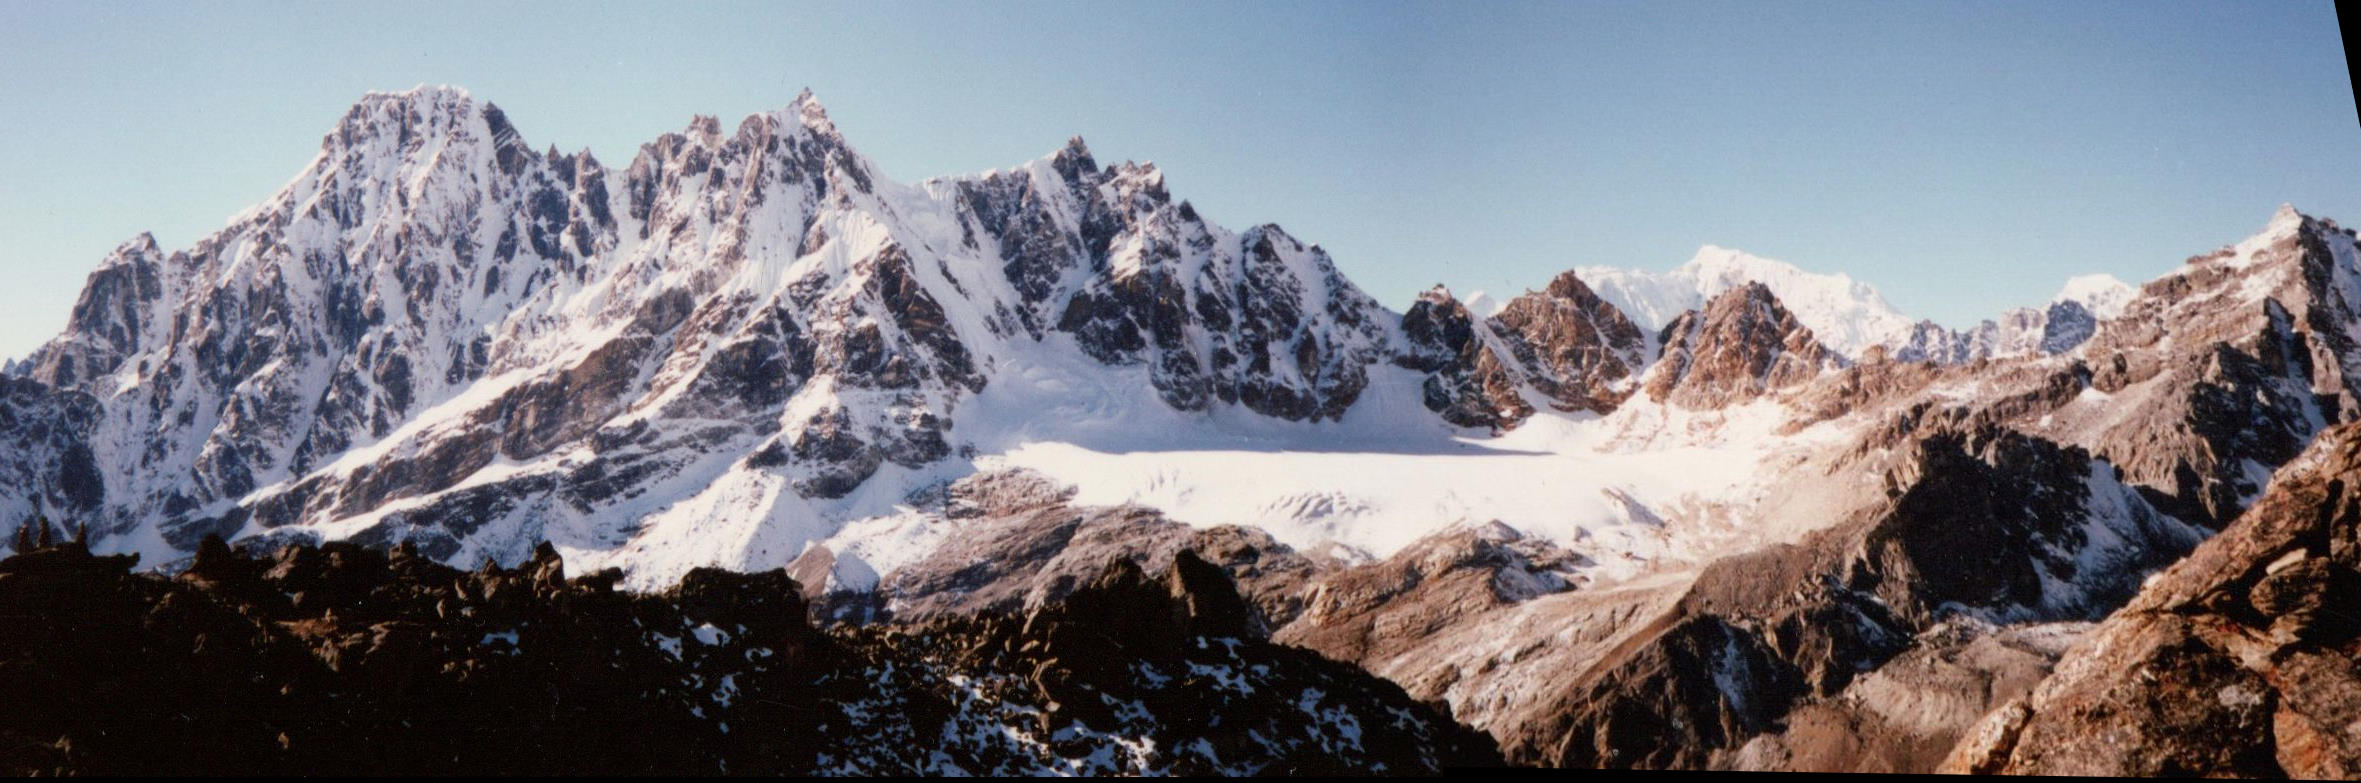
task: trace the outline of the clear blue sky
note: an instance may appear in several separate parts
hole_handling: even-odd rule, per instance
[[[1271,221],[1330,249],[1351,276],[1396,308],[1429,284],[1514,293],[1581,263],[1670,268],[1711,242],[1872,281],[1903,311],[1956,324],[2048,297],[2068,274],[2106,271],[2136,282],[2258,229],[2279,202],[2361,223],[2361,133],[2334,10],[2329,2],[1313,3],[699,5],[316,3],[0,3],[0,355],[19,355],[58,331],[87,271],[114,245],[144,229],[179,249],[276,191],[315,153],[320,138],[363,91],[450,82],[501,105],[534,145],[585,148],[618,167],[644,142],[700,113],[733,118],[786,105],[799,88],[812,87],[852,142],[898,180],[1018,165],[1082,133],[1102,161],[1156,160],[1174,192],[1234,228]]]

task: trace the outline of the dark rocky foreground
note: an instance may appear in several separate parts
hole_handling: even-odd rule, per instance
[[[1492,741],[1359,669],[1264,640],[1263,621],[1219,569],[1184,551],[1155,577],[1122,559],[1066,598],[1023,614],[979,613],[908,625],[814,627],[797,584],[782,571],[746,575],[702,568],[662,594],[618,592],[612,571],[568,579],[551,549],[514,569],[455,570],[400,547],[388,553],[342,542],[251,556],[210,540],[177,578],[132,571],[133,558],[94,556],[79,543],[38,547],[0,562],[0,774],[56,774],[1129,773],[1433,773],[1450,766],[1498,764]]]

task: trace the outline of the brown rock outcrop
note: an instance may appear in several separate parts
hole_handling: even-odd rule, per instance
[[[2133,601],[2075,646],[2019,711],[1997,712],[1953,752],[1947,770],[2014,774],[2157,775],[2340,778],[2361,774],[2361,681],[2360,617],[2348,609],[2361,595],[2361,425],[2344,425],[2326,432],[2246,513],[2183,561],[2152,580]]]
[[[1841,365],[1841,358],[1828,349],[1782,305],[1766,286],[1751,282],[1713,297],[1701,311],[1688,311],[1667,324],[1661,336],[1662,353],[1644,383],[1650,398],[1692,408],[1716,408],[1749,401],[1766,393],[1811,380],[1825,370]]]

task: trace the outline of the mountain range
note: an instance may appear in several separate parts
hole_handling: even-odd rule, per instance
[[[645,594],[677,588],[692,573],[785,571],[815,622],[889,628],[1064,611],[1112,562],[1217,566],[1255,617],[1231,631],[1354,665],[1487,735],[1510,763],[1620,767],[2053,770],[2043,748],[2114,728],[2058,683],[2137,612],[2247,572],[2193,565],[2261,513],[2297,518],[2345,490],[2292,491],[2278,475],[2320,470],[2328,432],[2361,413],[2361,267],[2353,231],[2282,206],[2257,233],[2135,288],[2105,276],[2075,277],[2047,301],[1959,330],[1901,315],[1868,284],[1712,246],[1669,273],[1578,267],[1504,302],[1434,288],[1397,313],[1357,288],[1323,249],[1267,224],[1238,231],[1209,223],[1147,163],[1101,164],[1080,139],[1015,169],[897,184],[852,148],[810,94],[728,129],[709,116],[643,146],[626,166],[530,145],[500,109],[453,87],[367,95],[326,135],[319,154],[286,188],[185,250],[134,237],[99,263],[62,333],[0,377],[0,519],[72,519],[94,552],[189,569],[210,540],[253,554],[360,544],[460,566],[547,563]],[[2354,769],[2334,717],[2361,699],[2308,710],[2310,755],[2293,759],[2273,720],[2223,718],[2261,743],[2230,760],[2132,771]],[[2317,541],[2302,584],[2306,596],[2355,590],[2348,553]],[[2288,631],[2312,655],[2350,662],[2349,632]]]

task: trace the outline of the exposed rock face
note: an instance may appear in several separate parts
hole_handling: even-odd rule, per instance
[[[2256,777],[2348,778],[2361,773],[2361,741],[2351,730],[2361,718],[2361,651],[2353,646],[2361,624],[2347,609],[2361,594],[2361,510],[2353,491],[2361,485],[2361,430],[2347,424],[2329,432],[2274,482],[2266,495],[2220,534],[2146,586],[2138,597],[2077,644],[2030,697],[1994,714],[1950,756],[1948,771],[2129,776],[2184,775]]]
[[[2089,340],[2097,331],[2100,319],[2084,302],[2061,299],[2041,309],[2021,308],[2009,310],[1996,319],[1987,319],[1964,331],[1952,331],[1932,322],[1920,322],[1908,336],[1890,348],[1890,355],[1897,360],[1960,364],[1986,359],[2051,356],[2069,353]]]
[[[1447,290],[1439,286],[1421,295],[1402,318],[1401,328],[1407,348],[1396,360],[1403,365],[1429,374],[1422,387],[1422,402],[1446,421],[1462,427],[1510,429],[1533,413],[1534,407],[1522,397],[1523,379],[1494,344],[1498,334],[1491,320],[1475,316]]]
[[[1807,381],[1842,362],[1789,313],[1765,285],[1750,283],[1714,297],[1703,310],[1684,313],[1666,326],[1661,336],[1662,354],[1645,382],[1648,394],[1654,399],[1694,408],[1716,408],[1749,401],[1763,394]]]
[[[2048,673],[2066,645],[2090,626],[2079,622],[2025,625],[1994,629],[1969,621],[1940,624],[1914,639],[1912,649],[1861,675],[1834,696],[1807,700],[1786,713],[1777,730],[1757,736],[1735,752],[1717,756],[1712,763],[1716,769],[1923,774],[1935,770],[1952,747],[1987,714],[2028,693]]]
[[[1070,493],[1050,490],[1038,476],[1016,472],[975,476],[947,487],[946,513],[962,524],[956,538],[922,560],[897,569],[874,588],[833,592],[825,596],[836,616],[847,616],[846,607],[873,607],[868,616],[917,621],[987,612],[1021,612],[1055,602],[1096,578],[1111,559],[1142,563],[1149,570],[1167,569],[1181,551],[1221,568],[1273,626],[1287,622],[1303,609],[1305,580],[1335,562],[1299,554],[1257,529],[1229,526],[1195,529],[1143,507],[1087,507],[1068,504]]]
[[[1027,302],[1028,311],[1057,306],[1055,329],[1072,333],[1084,351],[1107,363],[1146,363],[1162,397],[1176,408],[1198,411],[1217,401],[1288,419],[1335,419],[1367,384],[1366,368],[1387,352],[1385,310],[1340,275],[1324,251],[1299,242],[1272,224],[1234,235],[1204,223],[1187,203],[1173,205],[1154,166],[1126,164],[1101,171],[1078,139],[1049,160],[1085,215],[1075,235],[1040,248],[1034,235],[1002,233],[1004,249],[1012,236],[1020,238],[1007,267],[1020,291],[1042,290],[1042,302]],[[1092,277],[1056,305],[1058,290],[1040,270],[1090,269]],[[1043,225],[1050,215],[995,214],[980,206],[986,225]],[[1038,179],[1006,209],[1041,209]],[[974,203],[1004,184],[990,177],[961,192]]]
[[[1532,385],[1560,410],[1607,413],[1618,405],[1634,390],[1629,382],[1644,366],[1647,342],[1640,330],[1569,271],[1558,275],[1545,290],[1513,298],[1496,318],[1520,364],[1527,368]]]
[[[1185,550],[1177,554],[1160,579],[1151,579],[1130,559],[1115,559],[1098,577],[1057,602],[1028,614],[1020,638],[1043,655],[1070,659],[1067,666],[1111,666],[1119,670],[1131,659],[1169,660],[1183,656],[1196,638],[1251,639],[1268,635],[1261,616],[1235,589],[1220,570]]]
[[[1418,648],[1446,627],[1467,617],[1543,595],[1574,589],[1579,583],[1563,571],[1580,557],[1497,524],[1450,532],[1430,538],[1380,562],[1324,571],[1303,588],[1303,610],[1274,637],[1280,642],[1305,646],[1341,660],[1368,662],[1388,660]]]
[[[1903,337],[1885,351],[1885,357],[1896,361],[1956,364],[1976,358],[1974,349],[1963,336],[1932,321],[1920,321]]]
[[[2099,318],[2084,304],[2074,301],[2060,301],[2053,304],[2046,310],[2039,350],[2044,355],[2057,355],[2066,353],[2086,342],[2097,332]]]
[[[146,340],[157,339],[173,328],[174,314],[169,308],[175,293],[167,288],[179,279],[167,266],[166,255],[151,235],[143,233],[115,249],[91,275],[69,318],[67,331],[72,337],[44,353],[39,364],[29,367],[54,383],[72,385],[83,378],[109,373]]]
[[[1899,471],[1891,504],[1856,521],[1811,534],[1798,544],[1726,558],[1704,568],[1679,602],[1551,698],[1553,720],[1516,727],[1492,726],[1512,760],[1564,766],[1701,767],[1711,763],[1714,751],[1738,746],[1775,726],[1795,703],[1807,697],[1830,697],[1911,646],[1913,638],[1953,611],[2012,621],[2072,619],[2105,611],[2108,595],[2130,593],[2144,570],[2195,543],[2195,532],[2141,508],[2135,492],[2103,480],[2088,455],[2007,432],[1932,432]]]
[[[10,497],[0,498],[0,513],[7,513],[6,524],[14,525],[38,515],[39,508],[59,509],[74,513],[89,513],[106,501],[105,480],[83,435],[99,415],[97,403],[85,395],[59,392],[29,379],[0,376],[0,446],[10,457],[0,459],[0,485],[13,489]]]
[[[1424,387],[1424,403],[1454,425],[1510,429],[1533,413],[1533,404],[1525,399],[1526,388],[1559,410],[1605,413],[1617,408],[1634,390],[1649,347],[1643,334],[1617,309],[1598,297],[1572,272],[1564,272],[1542,291],[1529,292],[1512,300],[1494,317],[1478,318],[1440,286],[1424,294],[1401,319],[1405,347],[1396,362],[1429,374]]]
[[[2236,246],[2192,259],[2182,270],[2152,282],[2083,349],[2091,372],[2090,383],[2120,414],[2082,425],[2072,437],[2123,468],[2127,481],[2152,487],[2157,506],[2181,518],[2214,526],[2224,524],[2262,492],[2268,470],[2293,458],[2325,425],[2351,419],[2361,408],[2352,390],[2361,378],[2361,351],[2355,351],[2355,324],[2361,324],[2361,266],[2350,230],[2282,208],[2265,232]]]
[[[1321,574],[1311,579],[1304,611],[1276,637],[1361,664],[1491,732],[1513,762],[1578,767],[1841,769],[1926,770],[1936,761],[1910,738],[1947,746],[1984,710],[1987,687],[2021,691],[2043,672],[2054,649],[2027,653],[1978,638],[2019,638],[2018,630],[1956,635],[1945,628],[2094,618],[2133,592],[2143,574],[2196,544],[2200,532],[2157,513],[2090,454],[1993,425],[1972,426],[1935,414],[1890,446],[1868,445],[1827,465],[1796,466],[1795,476],[1876,474],[1884,477],[1852,515],[1793,544],[1722,557],[1693,575],[1590,587],[1562,575],[1574,556],[1506,531],[1481,528],[1429,540],[1380,562]],[[1920,686],[1952,689],[1939,707],[1895,703],[1892,692],[1920,693]],[[1928,365],[1888,364],[1889,370],[1931,370]]]
[[[2137,491],[2118,482],[2111,467],[2079,449],[1996,427],[1953,432],[1938,425],[1915,441],[1913,457],[1887,478],[1895,494],[1891,508],[1862,541],[1865,548],[1853,581],[1870,586],[1883,604],[1921,625],[1958,608],[1984,609],[1998,620],[2091,619],[2127,598],[2140,576],[2178,558],[2199,542],[2202,532],[2148,507]]]
[[[390,554],[343,543],[249,558],[210,538],[178,579],[128,573],[133,557],[94,557],[78,545],[38,547],[0,562],[0,670],[11,708],[0,712],[0,768],[13,773],[323,773],[361,769],[408,774],[809,773],[1355,773],[1431,774],[1445,767],[1498,763],[1490,742],[1363,672],[1260,640],[1258,616],[1215,567],[1185,552],[1156,580],[1122,560],[1089,586],[1020,618],[991,614],[912,629],[819,631],[806,624],[798,586],[783,573],[737,574],[701,568],[662,594],[616,593],[612,571],[571,579],[548,550],[521,568],[459,572],[399,548]]]

